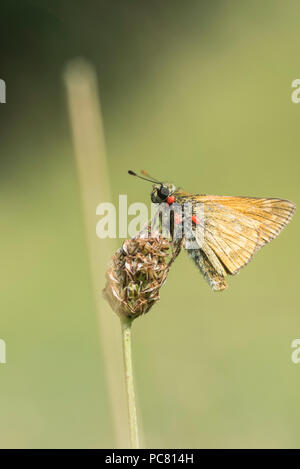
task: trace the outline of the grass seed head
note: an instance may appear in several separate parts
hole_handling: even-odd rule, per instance
[[[135,238],[129,239],[124,242],[122,246],[113,256],[106,274],[107,282],[102,294],[109,303],[113,310],[120,316],[125,316],[133,319],[148,312],[153,305],[158,301],[160,297],[159,290],[166,280],[170,266],[169,260],[170,242],[159,234],[147,238],[144,233]]]

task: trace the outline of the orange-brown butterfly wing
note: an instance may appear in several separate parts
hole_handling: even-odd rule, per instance
[[[250,261],[255,252],[272,239],[276,237],[289,222],[293,215],[296,207],[293,203],[287,200],[271,198],[232,197],[226,196],[192,196],[194,203],[204,203],[204,218],[197,227],[195,231],[196,239],[200,239],[204,240],[204,247],[206,243],[225,267],[229,274],[235,274],[245,265]]]

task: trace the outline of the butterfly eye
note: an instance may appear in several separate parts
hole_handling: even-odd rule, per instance
[[[161,186],[161,187],[158,192],[159,197],[163,200],[164,200],[168,197],[170,192],[169,193],[169,189],[165,186]]]

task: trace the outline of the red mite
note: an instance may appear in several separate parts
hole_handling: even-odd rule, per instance
[[[175,201],[175,197],[172,195],[167,198],[167,203],[170,205],[174,203]]]
[[[195,215],[193,215],[192,218],[193,223],[198,224],[200,224],[200,222],[199,218]]]

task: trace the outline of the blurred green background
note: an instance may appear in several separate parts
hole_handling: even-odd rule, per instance
[[[94,65],[98,74],[112,190],[116,202],[119,194],[128,194],[129,201],[149,201],[150,186],[126,176],[127,169],[146,169],[156,177],[176,183],[187,191],[213,194],[282,197],[299,203],[299,141],[300,105],[291,103],[291,81],[299,77],[299,2],[273,0],[241,2],[237,0],[191,1],[92,0],[0,1],[0,77],[7,83],[7,103],[0,105],[1,164],[1,292],[0,337],[7,343],[7,365],[0,365],[0,444],[2,448],[79,447],[111,447],[115,445],[91,288],[76,170],[62,74],[68,61],[80,55]],[[300,366],[291,362],[291,341],[300,337],[299,291],[299,224],[297,213],[291,225],[236,277],[229,278],[229,289],[222,294],[213,293],[184,253],[177,260],[154,310],[134,323],[134,359],[140,411],[147,447],[241,448],[264,447],[280,448],[299,447],[300,394]]]

